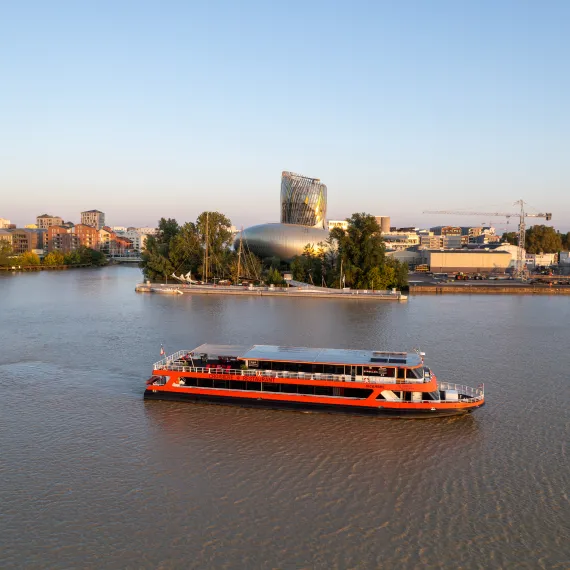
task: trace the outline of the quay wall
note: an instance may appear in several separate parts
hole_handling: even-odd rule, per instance
[[[431,294],[498,294],[521,295],[570,295],[570,287],[558,286],[537,286],[525,285],[519,286],[507,285],[503,286],[467,285],[446,285],[442,286],[434,285],[421,285],[419,286],[410,286],[409,291],[412,295]]]

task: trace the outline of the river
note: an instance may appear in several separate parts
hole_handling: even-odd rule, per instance
[[[542,296],[414,296],[406,303],[262,297],[136,295],[133,288],[141,276],[137,268],[110,267],[101,269],[0,275],[0,568],[325,568],[568,568],[570,564],[569,456],[570,299]],[[265,410],[202,404],[143,401],[143,388],[163,343],[167,353],[204,343],[255,343],[404,350],[420,347],[440,380],[486,386],[486,406],[467,417],[407,420]]]

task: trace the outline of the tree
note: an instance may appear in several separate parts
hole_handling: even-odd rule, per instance
[[[74,250],[64,255],[64,263],[67,265],[78,265],[81,263],[81,259],[80,254],[78,250]]]
[[[248,260],[244,254],[241,265],[237,261],[237,255],[233,248],[233,235],[231,229],[231,221],[224,214],[217,212],[202,212],[194,223],[188,222],[180,226],[176,220],[161,218],[158,224],[157,235],[147,238],[140,265],[146,278],[150,280],[164,279],[173,273],[178,274],[192,272],[193,276],[205,278],[206,248],[208,263],[208,278],[232,278],[237,281],[238,264],[241,274],[248,265],[258,265],[258,260]]]
[[[98,266],[103,266],[107,264],[107,259],[105,255],[101,252],[93,249],[81,246],[76,250],[79,256],[80,264]]]
[[[195,224],[189,222],[180,227],[179,233],[171,239],[169,247],[169,260],[177,273],[184,273],[191,272],[196,274],[203,257],[202,248]]]
[[[566,251],[570,250],[570,232],[565,233],[567,234],[562,234],[561,237],[562,247],[564,251]]]
[[[337,227],[331,231],[329,239],[315,246],[308,244],[301,256],[297,256],[290,264],[294,279],[319,285],[324,284],[334,287],[348,286],[360,289],[371,289],[378,290],[408,287],[408,265],[385,255],[385,248],[378,223],[373,216],[363,213],[356,213],[349,218],[347,231]]]
[[[281,274],[277,268],[273,267],[268,270],[265,280],[267,285],[281,285],[285,284],[284,280]]]
[[[562,240],[561,236],[553,227],[542,225],[535,225],[527,230],[525,244],[527,252],[532,254],[543,253],[556,253],[562,249]]]
[[[3,267],[9,266],[13,264],[13,260],[11,259],[12,251],[12,247],[10,243],[6,240],[0,238],[0,266]]]
[[[505,241],[512,245],[518,245],[518,233],[516,232],[504,232],[502,236],[502,241]]]
[[[43,264],[47,266],[55,266],[64,265],[65,260],[64,259],[64,254],[59,251],[54,251],[49,253],[45,256],[43,260]]]
[[[323,264],[324,252],[320,247],[316,247],[312,244],[307,244],[304,249],[303,254],[294,258],[291,264],[291,269],[294,279],[301,282],[309,283],[320,286],[322,284],[323,272]]]
[[[343,266],[343,275],[346,285],[360,289],[368,289],[370,280],[369,273],[374,267],[378,267],[380,271],[384,272],[385,258],[385,249],[379,224],[373,216],[363,213],[355,213],[348,220],[348,229],[335,228],[331,231],[331,235],[338,243],[339,256]]]
[[[159,244],[164,244],[169,245],[171,241],[179,232],[180,228],[176,220],[171,218],[165,219],[166,218],[161,218],[158,223],[157,230],[156,239]]]
[[[40,257],[35,253],[30,251],[22,254],[18,257],[16,263],[21,266],[33,266],[40,265]]]

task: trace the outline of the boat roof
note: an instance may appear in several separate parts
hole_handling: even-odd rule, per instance
[[[250,349],[252,345],[235,345],[213,344],[206,343],[199,346],[191,351],[195,354],[204,353],[213,356],[236,357],[240,357]]]
[[[209,355],[229,357],[234,357],[240,360],[253,360],[287,362],[300,362],[321,364],[385,366],[396,365],[407,367],[414,367],[422,365],[422,357],[417,353],[376,351],[370,350],[339,349],[325,348],[294,347],[273,345],[227,345],[203,344],[192,351],[196,353],[205,353]]]

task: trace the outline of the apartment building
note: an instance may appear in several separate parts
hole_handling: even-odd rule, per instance
[[[105,225],[105,215],[103,212],[96,210],[90,210],[88,211],[81,212],[81,224],[84,225],[93,227],[98,230],[102,229]]]
[[[62,226],[50,226],[47,231],[47,252],[59,251],[65,254],[70,252],[77,248],[77,237],[73,231],[73,228],[70,228]]]
[[[47,232],[46,230],[18,228],[16,229],[7,230],[12,234],[12,250],[15,255],[19,255],[31,251],[40,251],[44,249]]]
[[[130,249],[140,252],[144,250],[146,245],[146,241],[149,235],[142,233],[136,229],[130,228],[125,231],[116,232],[118,237],[124,238],[129,241],[131,245]]]
[[[75,234],[77,241],[77,246],[81,246],[97,250],[100,246],[100,242],[99,231],[94,227],[89,225],[83,224],[76,224],[73,229],[73,233]]]
[[[63,224],[63,219],[58,216],[53,216],[48,214],[44,214],[36,217],[36,225],[38,229],[47,229],[52,226],[59,226]]]

